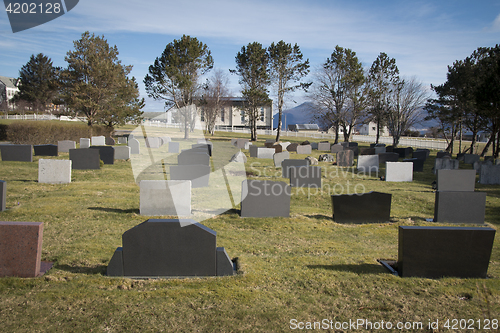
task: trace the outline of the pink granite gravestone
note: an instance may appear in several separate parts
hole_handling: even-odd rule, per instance
[[[41,272],[41,258],[42,246],[43,222],[8,222],[0,221],[0,277],[10,276],[25,277],[36,277],[42,275],[45,271]]]

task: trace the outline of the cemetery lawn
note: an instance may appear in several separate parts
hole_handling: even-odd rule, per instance
[[[338,168],[326,162],[319,162],[323,169],[323,191],[304,192],[292,190],[290,218],[239,218],[239,207],[202,223],[217,232],[217,245],[224,247],[231,258],[237,258],[238,274],[232,277],[145,280],[106,277],[106,267],[116,248],[122,245],[120,235],[148,218],[139,214],[139,189],[134,180],[130,161],[115,161],[115,165],[105,165],[99,170],[72,170],[72,183],[61,185],[38,184],[38,156],[32,163],[0,162],[0,179],[7,182],[7,210],[0,213],[0,220],[44,222],[42,260],[54,262],[53,268],[40,278],[0,278],[0,326],[2,332],[278,332],[299,331],[318,321],[321,326],[365,319],[375,324],[391,322],[394,331],[417,332],[463,332],[461,319],[477,330],[491,318],[490,328],[497,328],[500,317],[500,237],[497,233],[486,279],[443,279],[403,278],[391,275],[376,259],[398,259],[398,225],[435,226],[425,220],[434,217],[434,193],[430,184],[436,179],[431,170],[436,154],[433,150],[421,173],[415,173],[412,183],[389,183],[378,178],[386,173],[382,167],[378,175],[358,175],[349,168]],[[330,194],[376,191],[392,194],[391,222],[379,224],[339,224],[333,221]],[[486,225],[496,229],[500,226],[500,186],[476,185],[476,191],[487,191]],[[280,169],[274,167],[272,160],[249,158],[246,164],[248,178],[282,180]],[[324,330],[334,332],[370,331],[360,326],[356,329],[342,328]],[[232,134],[218,132],[212,140],[231,140]],[[429,322],[439,322],[439,330],[428,329]],[[303,159],[307,156],[291,153],[291,158]],[[267,137],[260,136],[257,145],[262,146]],[[406,324],[406,329],[396,330],[397,323]],[[61,153],[58,159],[68,159],[68,154]],[[290,138],[292,142],[303,142],[302,138]],[[314,158],[326,152],[313,151]],[[453,330],[454,319],[459,319]],[[444,326],[449,319],[449,329]]]

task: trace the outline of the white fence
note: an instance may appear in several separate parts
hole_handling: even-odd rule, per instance
[[[0,119],[17,120],[50,120],[71,121],[86,121],[85,117],[72,118],[74,117],[61,116],[59,117],[57,116],[44,114],[40,115],[34,114],[29,114],[27,115],[0,115]]]

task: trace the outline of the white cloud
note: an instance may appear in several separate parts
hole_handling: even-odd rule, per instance
[[[500,31],[500,13],[495,19],[493,22],[491,29],[493,31]]]

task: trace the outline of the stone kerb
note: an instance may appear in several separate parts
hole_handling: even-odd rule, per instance
[[[38,167],[38,183],[60,184],[71,183],[72,160],[40,159]]]

